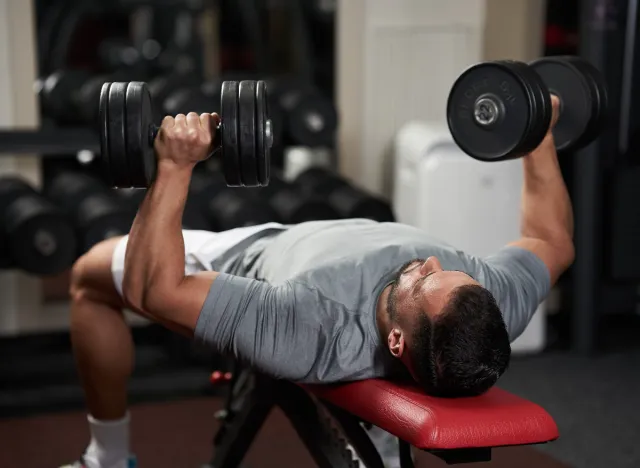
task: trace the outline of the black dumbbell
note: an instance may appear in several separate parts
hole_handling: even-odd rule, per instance
[[[304,81],[293,78],[274,79],[270,85],[270,92],[273,87],[273,103],[282,113],[288,141],[289,144],[311,147],[329,147],[333,145],[338,123],[338,117],[334,104],[312,85]]]
[[[395,220],[393,212],[389,203],[352,185],[333,172],[326,169],[314,167],[300,173],[295,181],[302,193],[310,194],[314,193],[326,198],[330,205],[337,211],[341,218],[363,218],[375,220],[381,222],[391,222]]]
[[[216,231],[223,231],[239,227],[243,227],[261,224],[278,220],[277,215],[271,208],[266,200],[255,197],[245,190],[227,187],[220,174],[216,173],[193,173],[189,193],[189,198],[194,200],[195,204],[202,209],[204,216]]]
[[[157,163],[154,151],[154,141],[158,131],[148,86],[142,82],[105,83],[101,90],[99,110],[101,153],[104,176],[111,186],[122,188],[147,188],[155,177]],[[221,123],[216,132],[216,140],[213,145],[214,152],[220,152],[226,184],[230,186],[263,186],[269,184],[270,150],[272,142],[272,127],[268,112],[266,86],[263,81],[243,81],[239,82],[224,82],[222,86],[220,108]]]
[[[266,199],[277,215],[279,221],[286,224],[295,224],[310,221],[338,219],[342,216],[330,205],[326,198],[322,197],[315,193],[308,192],[304,193],[297,189],[296,185],[287,182],[279,176],[272,172],[271,182],[268,187],[261,189],[255,194],[257,198]]]
[[[47,275],[59,273],[70,267],[76,258],[77,246],[75,231],[70,219],[58,208],[35,190],[30,184],[18,177],[2,177],[0,181],[0,236],[3,246],[3,267],[8,268],[15,267],[30,273],[40,275]]]
[[[449,95],[447,107],[447,120],[453,138],[461,149],[473,158],[484,161],[499,161],[521,157],[529,153],[541,143],[549,127],[552,116],[551,95],[556,95],[560,102],[560,114],[553,131],[557,151],[577,150],[591,143],[598,135],[603,126],[608,104],[606,86],[600,71],[580,57],[562,57],[546,57],[527,64],[515,61],[499,61],[480,63],[469,68],[456,80]]]
[[[86,252],[93,246],[103,240],[128,233],[131,226],[131,212],[124,201],[120,199],[98,179],[87,174],[74,172],[64,172],[55,176],[46,186],[46,192],[49,198],[62,208],[66,210],[73,219],[80,239],[80,253]]]
[[[196,201],[189,197],[186,202],[183,213],[182,224],[183,229],[190,230],[208,230],[212,228],[211,224],[206,220],[202,213],[201,207],[197,205]],[[132,223],[142,202],[146,195],[146,189],[123,189],[116,191],[116,195],[124,200],[130,213],[131,224]]]

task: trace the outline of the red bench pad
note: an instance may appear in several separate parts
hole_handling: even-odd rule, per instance
[[[534,444],[555,440],[559,436],[557,426],[549,414],[538,405],[495,387],[482,396],[470,398],[448,399],[430,397],[414,386],[398,384],[383,380],[373,379],[338,385],[308,385],[302,386],[309,392],[343,409],[356,416],[381,428],[418,448],[428,450],[438,450]]]

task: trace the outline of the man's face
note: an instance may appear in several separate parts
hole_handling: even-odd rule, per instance
[[[426,314],[433,320],[443,309],[451,292],[458,287],[469,284],[478,284],[472,277],[460,271],[444,270],[436,257],[430,257],[426,260],[420,259],[413,260],[405,264],[399,271],[392,285],[387,301],[387,310],[391,324],[391,330],[388,337],[388,346],[393,355],[399,358],[402,356],[405,346],[410,346],[410,336],[406,332],[413,327],[418,314]]]

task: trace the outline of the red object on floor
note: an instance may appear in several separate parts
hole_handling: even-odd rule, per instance
[[[225,383],[229,382],[232,378],[232,374],[229,372],[214,371],[210,376],[210,381],[213,385]]]
[[[552,441],[559,437],[558,429],[554,421],[546,411],[536,404],[497,388],[492,389],[480,397],[449,399],[430,397],[414,386],[398,384],[383,380],[373,379],[338,385],[316,385],[303,386],[306,390],[362,419],[379,427],[420,449],[435,450],[526,445]]]

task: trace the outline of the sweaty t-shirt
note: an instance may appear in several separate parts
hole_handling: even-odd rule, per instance
[[[223,271],[213,283],[201,312],[195,332],[196,339],[221,353],[230,353],[247,364],[274,377],[309,383],[346,381],[388,376],[394,371],[376,325],[376,303],[383,289],[391,282],[401,266],[410,260],[436,256],[445,270],[459,270],[469,274],[493,294],[499,305],[512,341],[522,333],[538,306],[550,290],[550,275],[544,263],[533,253],[517,247],[504,247],[492,256],[480,258],[467,254],[415,227],[396,223],[380,223],[368,219],[306,222],[255,240],[217,271]]]

